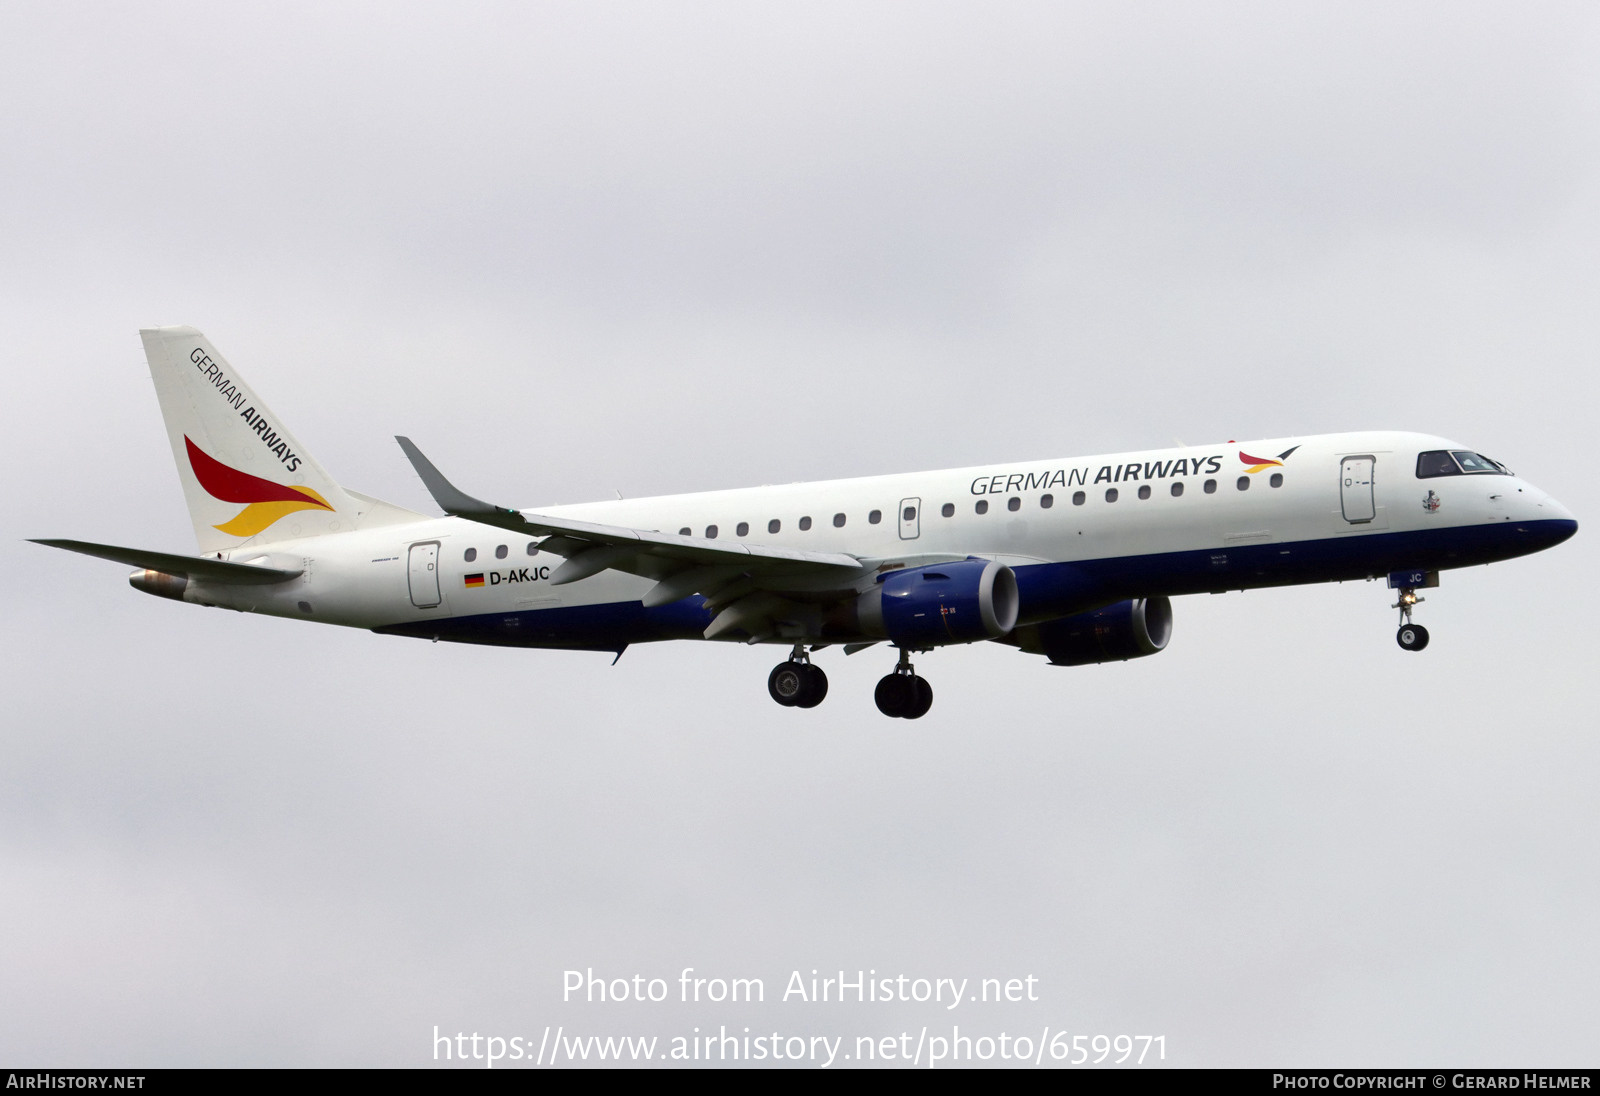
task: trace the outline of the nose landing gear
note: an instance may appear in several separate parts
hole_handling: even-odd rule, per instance
[[[768,682],[769,694],[779,705],[811,709],[821,703],[828,691],[828,681],[824,671],[811,663],[803,643],[797,643],[789,661],[780,664],[771,671]]]
[[[887,716],[911,719],[920,718],[931,709],[933,695],[931,687],[926,680],[915,675],[914,668],[909,659],[910,651],[901,647],[899,663],[894,671],[880,680],[875,690],[875,701],[880,711]]]
[[[1397,643],[1403,649],[1409,651],[1420,651],[1427,646],[1430,638],[1426,628],[1411,621],[1414,606],[1426,599],[1417,596],[1417,588],[1435,588],[1438,584],[1437,572],[1400,572],[1390,575],[1389,585],[1400,590],[1397,602],[1391,607],[1400,610],[1400,626],[1397,633]]]

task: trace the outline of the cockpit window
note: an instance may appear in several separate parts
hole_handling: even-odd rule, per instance
[[[1423,452],[1419,454],[1416,471],[1417,478],[1430,478],[1462,474],[1447,450]]]
[[[1417,478],[1430,478],[1468,474],[1489,474],[1510,475],[1509,469],[1497,462],[1480,454],[1463,450],[1421,452],[1418,457],[1416,473]]]
[[[1452,451],[1452,455],[1466,474],[1484,473],[1506,475],[1510,474],[1507,468],[1495,461],[1480,454],[1464,451]]]

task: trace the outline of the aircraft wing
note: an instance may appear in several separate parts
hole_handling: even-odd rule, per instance
[[[302,570],[286,570],[270,567],[63,539],[35,539],[31,542],[89,555],[134,567],[221,584],[238,585],[266,585],[287,581],[303,574]]]
[[[435,501],[447,514],[520,534],[541,537],[540,548],[566,558],[550,577],[552,586],[577,581],[609,568],[657,580],[642,600],[650,608],[699,593],[718,614],[706,634],[708,639],[738,628],[759,639],[781,630],[783,621],[801,609],[783,596],[848,590],[872,572],[872,565],[848,554],[811,552],[726,540],[717,540],[559,518],[494,505],[465,494],[449,482],[408,437],[395,437]]]
[[[628,553],[649,555],[662,559],[702,565],[726,564],[766,569],[778,565],[792,565],[809,572],[838,568],[852,572],[859,570],[860,562],[856,557],[838,553],[818,553],[749,544],[738,541],[716,540],[556,518],[532,513],[520,513],[523,531],[560,539],[560,544],[547,539],[540,548],[571,557],[573,551],[582,552],[597,545],[623,549]]]

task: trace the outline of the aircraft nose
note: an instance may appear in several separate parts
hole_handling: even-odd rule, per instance
[[[1541,517],[1571,523],[1573,533],[1577,530],[1575,516],[1563,505],[1551,496],[1545,495],[1538,502]]]
[[[1535,535],[1543,542],[1541,548],[1549,548],[1564,542],[1576,534],[1579,525],[1575,519],[1569,517],[1546,519],[1535,523]]]
[[[1575,535],[1578,529],[1578,523],[1572,513],[1563,505],[1552,497],[1541,493],[1535,505],[1533,518],[1548,546],[1561,543]]]

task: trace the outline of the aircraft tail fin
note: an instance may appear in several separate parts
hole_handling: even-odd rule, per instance
[[[213,553],[251,544],[346,531],[379,521],[414,520],[423,517],[345,490],[334,481],[198,330],[181,325],[140,331],[201,553]]]

